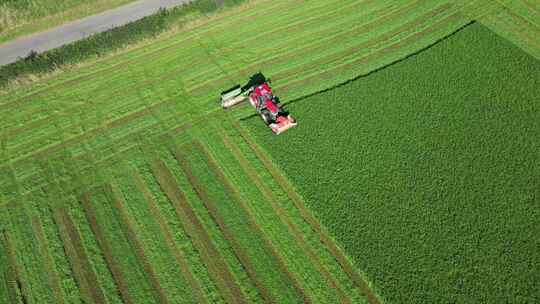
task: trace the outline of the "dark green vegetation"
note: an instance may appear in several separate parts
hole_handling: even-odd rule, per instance
[[[0,88],[4,87],[12,80],[32,74],[51,72],[62,66],[78,63],[85,60],[102,56],[113,51],[143,40],[154,37],[174,26],[180,26],[188,21],[194,15],[204,15],[215,11],[224,6],[232,6],[240,3],[245,0],[229,0],[225,1],[205,0],[196,0],[189,4],[172,8],[168,10],[163,9],[152,15],[119,27],[100,33],[62,47],[38,54],[32,53],[17,62],[0,67]]]
[[[540,300],[540,255],[540,101],[540,62],[479,24],[474,24],[433,47],[404,61],[330,91],[293,102],[287,108],[300,120],[297,128],[281,136],[272,136],[256,117],[246,122],[257,139],[283,170],[334,237],[389,303],[532,303]]]

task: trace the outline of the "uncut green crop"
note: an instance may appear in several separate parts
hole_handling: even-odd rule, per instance
[[[537,249],[540,245],[539,209],[540,185],[540,103],[540,62],[480,25],[475,24],[431,48],[391,67],[327,92],[297,101],[286,107],[299,119],[298,127],[280,136],[273,136],[257,117],[246,122],[252,132],[286,174],[313,209],[388,303],[439,303],[458,302],[473,303],[534,302],[540,295],[535,285],[540,281],[540,259]]]

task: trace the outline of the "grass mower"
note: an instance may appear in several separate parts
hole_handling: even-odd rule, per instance
[[[270,83],[262,73],[258,73],[251,76],[247,84],[243,86],[237,85],[234,87],[222,92],[220,98],[221,106],[226,109],[238,104],[248,99],[268,127],[277,135],[278,135],[297,125],[296,121],[280,104],[279,98],[273,94]]]

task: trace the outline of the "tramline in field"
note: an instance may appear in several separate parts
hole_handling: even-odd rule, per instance
[[[257,73],[251,76],[247,84],[243,86],[237,85],[221,93],[220,101],[223,108],[226,109],[243,102],[248,99],[264,121],[276,135],[280,134],[291,128],[295,127],[297,123],[293,116],[283,109],[281,105],[278,97],[274,95],[270,85],[270,80],[265,77],[262,73]]]

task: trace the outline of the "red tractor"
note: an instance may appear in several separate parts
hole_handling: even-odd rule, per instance
[[[262,73],[257,73],[250,77],[249,82],[243,86],[238,85],[221,93],[221,104],[223,108],[229,108],[243,101],[248,98],[251,104],[256,110],[266,124],[270,127],[273,132],[277,135],[297,125],[296,121],[280,104],[279,98],[274,95],[268,81]]]

